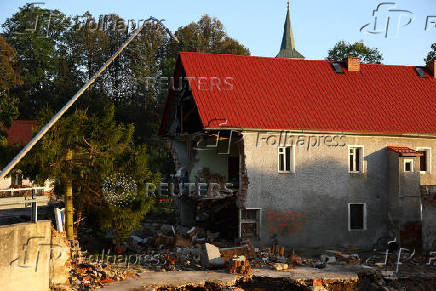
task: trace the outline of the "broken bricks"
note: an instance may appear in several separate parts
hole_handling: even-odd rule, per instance
[[[228,264],[228,272],[231,274],[250,275],[252,272],[251,266],[249,261],[244,257],[246,256],[238,256],[240,257],[235,257],[230,260]]]
[[[299,266],[303,264],[302,261],[301,257],[295,254],[294,250],[289,258],[289,262],[290,264],[295,266],[297,265]]]
[[[284,247],[283,247],[279,245],[272,245],[271,252],[273,254],[277,256],[279,256],[284,257],[284,253],[285,251]]]

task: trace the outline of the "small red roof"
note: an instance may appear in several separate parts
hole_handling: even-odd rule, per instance
[[[33,130],[37,128],[37,121],[31,120],[14,120],[11,125],[11,127],[7,130],[8,138],[7,136],[7,141],[8,145],[13,145],[17,144],[21,145],[25,145],[32,139],[33,135]]]
[[[401,156],[406,157],[410,157],[423,156],[423,154],[417,151],[405,146],[388,146],[387,149],[397,153]]]
[[[436,79],[432,77],[420,78],[412,66],[402,66],[361,64],[359,72],[349,72],[343,66],[344,74],[336,74],[328,60],[308,60],[286,59],[233,55],[225,55],[181,52],[174,76],[178,77],[180,70],[184,69],[191,85],[193,96],[204,128],[272,129],[394,134],[436,134]],[[170,90],[165,112],[167,114],[175,92]],[[210,79],[218,79],[220,90],[215,86],[206,87]],[[167,116],[163,117],[161,132],[165,126]]]

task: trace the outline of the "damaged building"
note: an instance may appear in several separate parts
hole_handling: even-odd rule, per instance
[[[295,50],[288,12],[280,55],[274,58],[184,52],[179,55],[174,73],[175,85],[170,89],[159,134],[167,139],[183,185],[188,185],[177,202],[181,223],[185,225],[204,224],[231,237],[250,238],[255,245],[262,246],[276,242],[291,247],[319,248],[324,247],[348,247],[371,248],[383,239],[397,239],[402,247],[434,249],[436,245],[436,209],[434,201],[436,189],[435,156],[433,151],[436,147],[436,61],[431,61],[425,66],[403,66],[364,64],[356,57],[349,57],[341,62],[322,60],[307,60]]]

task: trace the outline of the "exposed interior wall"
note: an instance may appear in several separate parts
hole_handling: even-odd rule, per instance
[[[217,154],[216,148],[206,149],[207,150],[196,151],[195,158],[192,169],[190,175],[190,181],[194,182],[196,181],[196,177],[203,168],[209,168],[211,174],[218,174],[222,176],[228,181],[228,155],[221,155]]]
[[[285,174],[278,173],[278,152],[277,145],[267,144],[265,137],[275,134],[278,138],[279,133],[261,133],[260,139],[256,132],[244,132],[245,159],[248,177],[250,181],[247,198],[244,207],[249,208],[261,208],[260,235],[259,245],[269,245],[275,240],[284,245],[295,247],[351,247],[372,248],[379,238],[390,233],[390,225],[388,217],[389,194],[388,145],[404,145],[412,148],[429,147],[436,149],[436,139],[346,135],[344,141],[346,146],[328,146],[322,143],[308,148],[307,145],[295,147],[295,173]],[[348,203],[365,203],[367,211],[367,230],[348,231]],[[348,145],[364,145],[364,174],[353,174],[348,171]],[[426,183],[436,184],[436,169],[432,169],[432,174],[426,174]],[[432,155],[432,166],[435,167],[436,156]],[[311,136],[295,132],[296,136],[303,135],[307,139]],[[403,194],[408,195],[411,190],[404,188]],[[414,187],[419,185],[412,178]]]

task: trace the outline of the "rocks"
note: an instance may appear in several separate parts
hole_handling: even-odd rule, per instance
[[[224,261],[221,257],[221,255],[219,249],[215,246],[211,244],[207,243],[204,243],[202,247],[201,261],[201,265],[205,267],[211,267],[224,266]]]
[[[287,270],[289,267],[289,265],[288,264],[278,263],[274,263],[273,265],[272,263],[272,268],[277,271]]]

